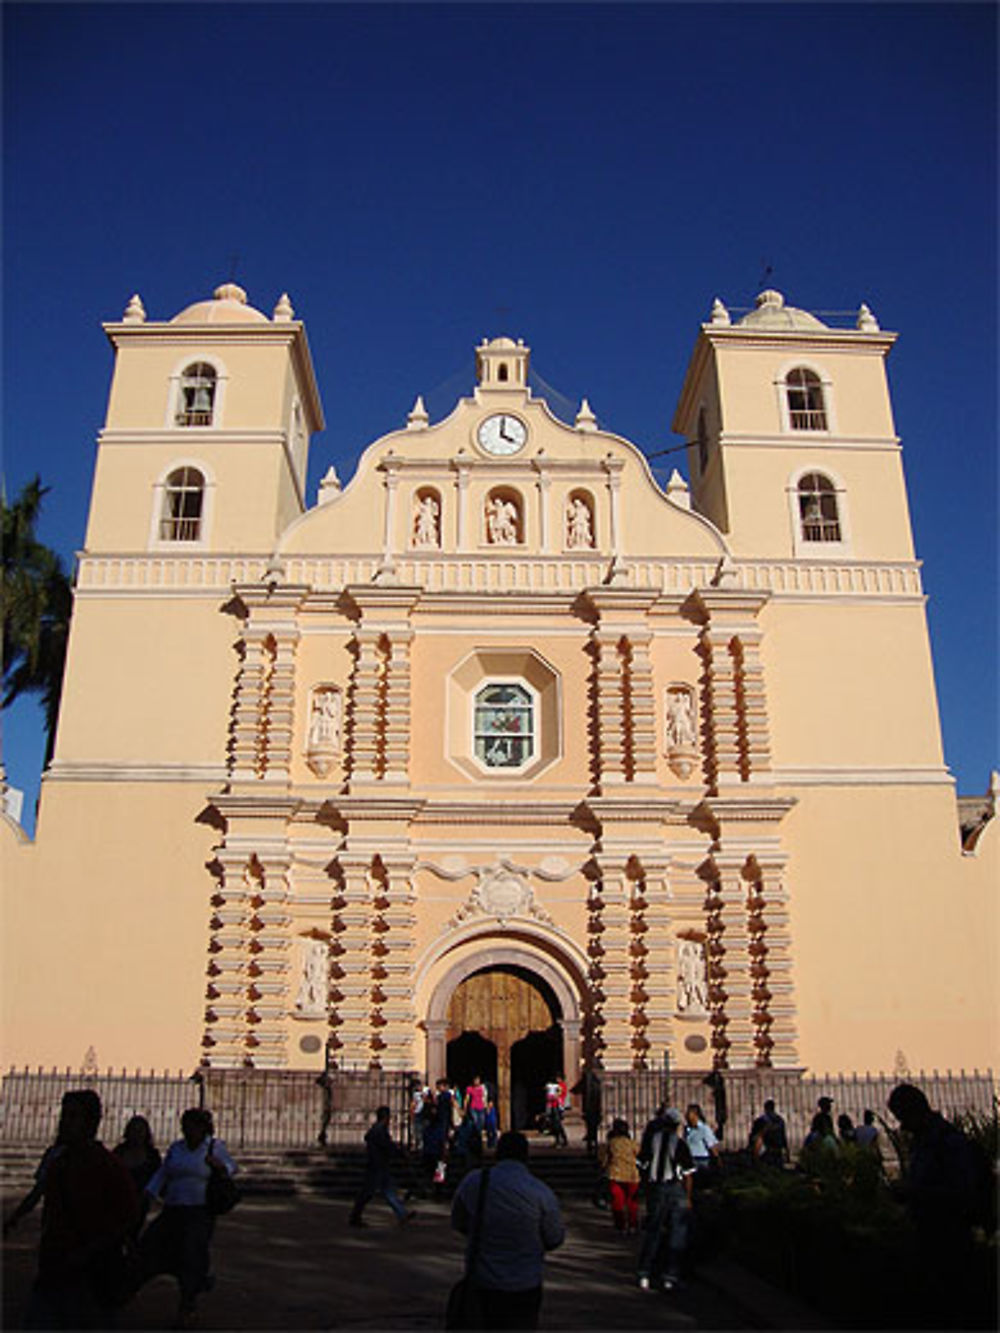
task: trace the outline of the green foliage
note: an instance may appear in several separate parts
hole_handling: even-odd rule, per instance
[[[0,530],[2,534],[2,583],[0,589],[2,603],[3,685],[2,706],[6,707],[22,694],[40,694],[47,731],[46,763],[51,757],[59,706],[72,601],[71,585],[58,554],[37,540],[35,530],[46,490],[37,476],[25,486],[12,505],[0,498]]]

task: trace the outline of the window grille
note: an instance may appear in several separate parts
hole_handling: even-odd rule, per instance
[[[474,728],[476,757],[488,768],[519,768],[532,757],[534,750],[534,706],[532,698],[526,689],[518,685],[495,684],[484,687],[476,696]]]
[[[196,468],[182,467],[170,474],[166,483],[159,535],[162,541],[196,541],[200,538],[204,493],[204,478]]]
[[[800,516],[803,541],[812,542],[840,542],[842,538],[838,501],[835,487],[828,477],[818,473],[808,473],[798,482]]]
[[[790,425],[793,430],[822,431],[827,430],[827,417],[822,383],[816,373],[806,368],[795,368],[785,378]]]

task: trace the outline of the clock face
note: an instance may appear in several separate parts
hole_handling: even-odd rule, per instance
[[[510,455],[518,452],[525,444],[527,437],[527,428],[520,419],[509,414],[495,414],[483,420],[479,426],[477,433],[477,440],[481,448],[488,453],[497,456]]]

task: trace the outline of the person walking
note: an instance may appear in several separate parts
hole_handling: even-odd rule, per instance
[[[410,1221],[417,1215],[413,1210],[408,1210],[399,1198],[391,1174],[391,1163],[401,1155],[401,1150],[393,1140],[389,1128],[391,1113],[389,1106],[379,1106],[376,1111],[376,1118],[365,1135],[366,1159],[365,1173],[361,1189],[354,1201],[348,1224],[354,1227],[365,1227],[362,1214],[366,1205],[379,1193],[383,1196],[401,1225]]]
[[[163,1203],[162,1210],[146,1229],[139,1242],[137,1287],[157,1274],[168,1273],[177,1279],[179,1290],[178,1327],[191,1327],[195,1321],[197,1297],[212,1287],[210,1248],[216,1220],[207,1203],[208,1186],[213,1174],[235,1175],[237,1170],[223,1142],[215,1137],[212,1114],[203,1108],[186,1109],[180,1118],[182,1137],[171,1144],[161,1164],[146,1186],[147,1194]]]
[[[487,1105],[487,1090],[480,1075],[476,1073],[465,1091],[465,1117],[471,1117],[477,1131],[481,1135],[485,1132]]]
[[[43,1206],[37,1273],[24,1323],[30,1328],[61,1329],[104,1329],[114,1326],[114,1309],[124,1295],[124,1246],[138,1219],[138,1197],[127,1171],[96,1138],[103,1111],[99,1095],[88,1088],[64,1093],[56,1142],[39,1177]]]
[[[121,1142],[112,1150],[115,1157],[130,1175],[140,1201],[139,1213],[134,1230],[136,1240],[146,1219],[150,1200],[145,1187],[162,1163],[162,1155],[155,1145],[151,1128],[147,1119],[140,1115],[133,1115],[126,1124]]]
[[[478,1290],[483,1313],[483,1327],[490,1329],[536,1330],[542,1302],[543,1256],[563,1243],[565,1230],[557,1199],[549,1187],[533,1175],[528,1167],[529,1147],[524,1134],[507,1130],[498,1140],[494,1166],[472,1172],[461,1182],[453,1201],[450,1225],[468,1239],[467,1256],[473,1256],[466,1275]],[[477,1218],[481,1190],[485,1190],[481,1215]]]
[[[554,1146],[559,1147],[569,1146],[563,1123],[563,1102],[565,1086],[560,1079],[552,1078],[545,1086],[547,1121],[548,1130],[553,1136]]]
[[[648,1156],[645,1148],[638,1164],[646,1183],[646,1226],[638,1261],[638,1286],[647,1292],[658,1280],[665,1292],[675,1289],[680,1282],[682,1257],[686,1248],[690,1219],[694,1167],[689,1149],[680,1132],[684,1117],[678,1109],[668,1108],[648,1128]],[[661,1248],[665,1249],[665,1264],[661,1257]]]
[[[626,1235],[638,1231],[638,1199],[640,1176],[637,1164],[637,1146],[630,1134],[628,1121],[615,1117],[605,1145],[599,1151],[599,1162],[607,1177],[610,1194],[612,1220],[616,1230]]]
[[[783,1117],[776,1111],[774,1099],[768,1099],[764,1101],[762,1114],[754,1120],[750,1130],[749,1141],[751,1159],[756,1164],[782,1168],[790,1158],[786,1125]]]

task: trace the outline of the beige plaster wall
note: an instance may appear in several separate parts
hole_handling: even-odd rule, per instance
[[[240,624],[233,616],[222,613],[218,597],[183,599],[154,596],[110,599],[90,598],[78,600],[73,618],[56,753],[56,760],[122,762],[224,764],[233,683],[238,664],[234,648]]]
[[[797,789],[798,804],[786,821],[790,861],[788,873],[801,1055],[810,1070],[890,1070],[900,1049],[912,1069],[982,1068],[994,1060],[1000,1039],[996,985],[1000,931],[996,886],[961,862],[953,796],[947,788],[903,787]]]
[[[45,783],[36,843],[14,848],[8,830],[0,830],[3,855],[1,988],[3,1057],[6,1063],[79,1068],[92,1045],[101,1067],[193,1069],[199,1057],[204,1007],[211,880],[204,868],[218,833],[197,821],[207,794],[197,784]]]

